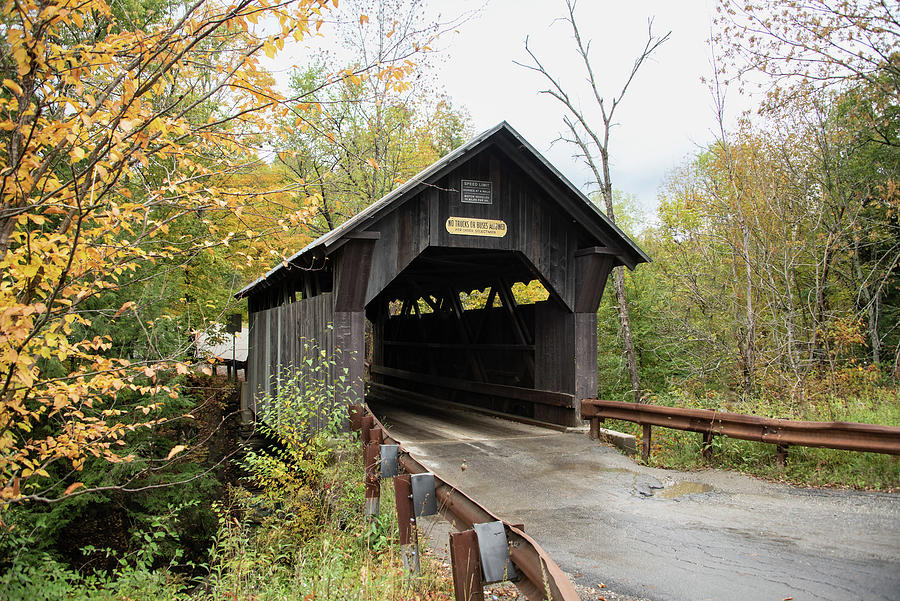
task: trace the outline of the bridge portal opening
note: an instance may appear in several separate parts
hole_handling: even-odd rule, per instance
[[[368,322],[367,361],[367,398],[401,400],[432,405],[448,401],[528,417],[556,421],[559,406],[571,406],[571,399],[539,392],[553,377],[555,362],[546,360],[560,342],[542,325],[569,312],[556,293],[522,253],[506,250],[429,247],[415,259],[365,308]]]

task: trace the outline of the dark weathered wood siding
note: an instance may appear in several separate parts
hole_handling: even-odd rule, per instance
[[[587,233],[549,197],[543,189],[535,185],[525,172],[502,153],[489,148],[440,180],[435,186],[425,188],[395,210],[367,228],[381,235],[374,248],[374,258],[365,301],[369,303],[416,257],[430,246],[436,247],[505,250],[521,252],[544,278],[567,307],[574,310],[575,296],[575,271],[572,267],[575,252],[587,244],[589,239]],[[450,234],[444,225],[450,216],[500,220],[507,222],[508,230],[504,237],[498,238]],[[462,179],[491,181],[493,189],[493,203],[489,205],[461,203],[459,191]]]
[[[317,366],[314,373],[306,359],[312,359],[315,366],[322,365],[322,350],[326,359],[325,366],[333,361],[335,345],[333,327],[333,298],[331,293],[324,294],[265,310],[250,313],[249,334],[248,384],[251,392],[252,410],[258,414],[264,414],[266,409],[266,398],[277,395],[279,382],[298,374],[302,382],[322,375]],[[329,379],[333,378],[334,368],[328,368],[326,375]]]

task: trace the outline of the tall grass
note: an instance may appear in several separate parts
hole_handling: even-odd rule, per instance
[[[241,492],[232,508],[222,512],[219,534],[213,549],[210,572],[203,594],[194,598],[212,601],[265,600],[383,600],[421,598],[450,600],[451,587],[436,565],[424,558],[422,576],[412,582],[403,572],[396,535],[397,527],[391,486],[383,485],[382,510],[378,521],[367,523],[363,515],[364,492],[361,454],[354,448],[324,470],[312,498],[307,494],[275,495],[263,503],[257,495]],[[309,513],[320,513],[320,518],[310,520]]]
[[[702,443],[700,434],[654,426],[649,466],[687,470],[711,468],[729,469],[760,477],[806,485],[894,491],[900,490],[900,457],[890,455],[805,447],[790,447],[786,467],[777,466],[775,445],[720,437],[713,437],[711,459],[707,460],[701,455]],[[727,399],[711,393],[700,397],[677,391],[651,397],[650,403],[666,406],[698,408],[808,421],[840,421],[900,426],[900,392],[893,388],[874,388],[860,395],[840,397],[820,397],[815,401],[802,404],[780,403],[770,398],[742,400]],[[643,429],[635,423],[611,420],[606,427],[634,434],[640,443]]]

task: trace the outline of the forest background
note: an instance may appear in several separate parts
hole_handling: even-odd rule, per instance
[[[102,543],[118,553],[133,551],[162,516],[177,515],[183,526],[157,546],[160,558],[190,547],[197,562],[220,526],[217,514],[188,500],[220,495],[230,451],[208,445],[229,420],[220,395],[191,369],[193,336],[236,310],[232,293],[314,238],[338,225],[470,137],[472,122],[429,75],[434,40],[465,21],[429,22],[416,2],[239,1],[232,4],[151,0],[104,2],[6,0],[0,26],[0,463],[3,570],[63,564],[83,569],[103,564],[96,553],[71,548],[113,520],[122,536]],[[599,320],[600,398],[728,409],[782,417],[900,424],[900,178],[900,26],[896,9],[886,2],[722,2],[710,44],[717,67],[709,86],[720,114],[718,139],[672,171],[661,193],[657,222],[647,223],[628,194],[597,178],[598,202],[655,260],[622,277],[622,294],[606,293]],[[890,458],[840,461],[813,453],[795,468],[836,484],[889,488],[900,485],[900,467]],[[293,40],[315,35],[324,21],[336,21],[335,40],[347,61],[325,52],[293,70],[289,86],[279,86],[262,65]],[[746,74],[766,82],[765,101],[732,131],[725,126],[722,88],[739,85]],[[762,451],[741,445],[720,453],[724,465],[748,470],[767,461]],[[611,145],[574,142],[584,160],[615,152],[614,130]],[[683,440],[673,436],[658,461],[679,463]],[[568,2],[560,10],[577,25],[575,6]],[[625,87],[602,92],[626,103]],[[633,351],[623,352],[626,318]]]

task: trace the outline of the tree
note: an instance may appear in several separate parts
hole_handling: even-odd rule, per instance
[[[576,0],[566,0],[567,15],[562,19],[571,26],[579,59],[583,65],[588,85],[588,91],[600,114],[599,127],[581,110],[573,92],[564,87],[559,79],[550,72],[528,46],[528,38],[525,44],[526,51],[531,59],[531,64],[517,63],[540,74],[550,86],[542,92],[554,98],[564,106],[566,114],[563,120],[571,137],[562,136],[564,140],[576,145],[582,158],[591,170],[603,197],[607,216],[615,224],[615,216],[613,204],[613,185],[610,172],[610,136],[616,110],[621,103],[631,83],[643,64],[668,38],[670,33],[660,36],[654,35],[651,20],[648,24],[647,40],[634,62],[631,70],[617,94],[605,98],[595,77],[590,54],[590,41],[584,43],[575,17]],[[632,335],[628,301],[626,296],[624,267],[618,265],[613,271],[613,279],[621,338],[635,402],[640,402],[643,396],[640,381],[639,366]]]
[[[187,278],[199,257],[214,256],[236,236],[219,228],[230,219],[239,223],[249,195],[234,185],[234,176],[259,163],[259,149],[275,122],[290,113],[315,110],[314,105],[277,93],[271,76],[260,66],[260,55],[274,56],[290,38],[299,40],[320,25],[328,0],[265,1],[243,0],[229,4],[200,0],[192,4],[146,3],[134,15],[102,2],[53,1],[8,3],[1,19],[0,60],[0,302],[0,508],[26,501],[52,501],[88,492],[77,476],[90,456],[115,464],[134,460],[135,454],[118,451],[132,431],[161,427],[169,418],[157,417],[162,404],[179,393],[170,378],[188,372],[178,348],[136,357],[105,331],[107,321],[130,315],[141,299],[127,295],[163,272],[181,271]],[[387,63],[338,72],[330,83],[362,74],[393,80],[408,74],[408,66]],[[143,331],[179,308],[177,294],[173,303],[167,299],[148,322],[145,314],[133,323]],[[149,457],[153,468],[183,452],[187,445],[173,444]],[[263,199],[270,190],[260,190],[252,196]],[[109,311],[111,299],[124,303]]]
[[[850,2],[837,0],[720,0],[717,6],[716,30],[713,40],[740,77],[753,73],[765,75],[770,94],[768,108],[778,106],[781,102],[804,95],[812,89],[834,89],[843,92],[861,85],[880,91],[888,103],[900,104],[900,57],[897,45],[900,38],[900,13],[895,3],[884,0],[866,0]]]
[[[814,181],[826,204],[823,215],[828,226],[816,287],[814,320],[824,327],[827,298],[825,291],[837,261],[836,253],[846,251],[853,257],[851,285],[856,288],[859,316],[866,324],[872,362],[882,361],[882,349],[894,326],[883,321],[883,297],[897,285],[897,247],[887,240],[895,240],[896,230],[892,216],[895,211],[900,142],[898,131],[900,94],[900,13],[894,3],[872,0],[857,2],[809,0],[787,2],[720,0],[713,40],[737,78],[750,81],[762,73],[769,87],[761,112],[779,127],[808,135],[809,145],[795,146],[796,156],[783,155],[790,168],[803,164],[801,171]],[[894,357],[894,372],[900,374],[900,341]],[[813,353],[822,345],[817,333],[813,343]]]
[[[299,196],[314,199],[317,216],[309,225],[315,235],[329,231],[462,143],[470,131],[469,117],[429,83],[427,53],[417,66],[415,87],[400,79],[387,81],[374,77],[347,78],[337,86],[323,86],[330,76],[327,69],[327,57],[321,56],[315,63],[295,72],[291,80],[294,93],[316,101],[323,110],[303,117],[298,127],[284,124],[279,159],[290,171]],[[360,64],[408,63],[410,56],[427,48],[447,27],[458,25],[459,19],[446,23],[426,23],[421,4],[404,0],[374,0],[347,6],[341,10],[336,34],[349,54],[349,70]]]
[[[625,280],[625,288],[629,303],[629,315],[636,353],[639,358],[640,380],[644,397],[649,398],[652,394],[665,391],[670,383],[689,376],[691,367],[687,362],[691,356],[680,343],[685,342],[672,334],[670,309],[675,303],[671,287],[660,271],[665,268],[655,260],[629,273]],[[629,376],[621,349],[617,303],[614,295],[604,295],[598,311],[598,340],[599,398],[615,400],[627,400],[632,397]],[[616,189],[613,198],[617,226],[655,258],[664,252],[655,231],[647,226],[650,220],[640,209],[637,197]],[[593,202],[604,203],[602,195],[596,192],[592,197]]]
[[[896,200],[883,195],[900,166],[895,153],[877,158],[888,146],[853,143],[860,135],[843,120],[839,102],[820,107],[821,113],[798,111],[766,129],[745,122],[738,132],[718,141],[685,168],[671,175],[660,210],[662,226],[655,234],[659,274],[677,296],[688,300],[670,313],[678,327],[671,338],[681,340],[682,355],[692,357],[697,375],[705,378],[704,367],[721,377],[717,384],[740,389],[746,397],[761,393],[761,383],[791,392],[792,399],[801,399],[822,380],[836,394],[845,369],[869,373],[864,363],[879,364],[878,349],[896,336],[895,292],[900,230],[896,215]],[[699,347],[686,344],[691,340],[704,341]]]

